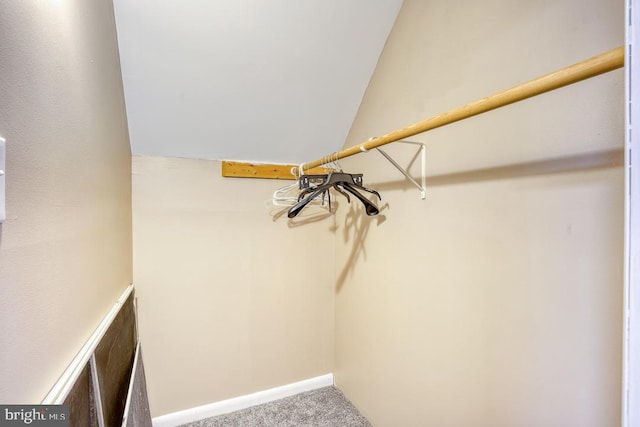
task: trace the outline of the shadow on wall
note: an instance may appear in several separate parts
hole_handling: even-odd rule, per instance
[[[354,267],[361,254],[366,257],[364,242],[370,227],[374,222],[378,225],[382,224],[386,219],[385,215],[367,216],[360,203],[355,201],[349,205],[349,210],[346,215],[343,233],[345,242],[352,242],[351,250],[347,260],[337,280],[336,289],[340,290],[348,274]],[[330,211],[326,201],[321,205],[308,205],[300,214],[293,218],[288,218],[287,214],[291,206],[285,206],[274,203],[269,211],[273,222],[283,219],[287,219],[287,227],[294,228],[324,221],[333,218],[329,231],[335,233],[339,228],[335,214],[343,203],[337,201],[334,193]],[[389,208],[388,204],[379,207],[380,213]]]
[[[624,165],[624,149],[615,149],[522,163],[432,176],[427,177],[427,188],[435,186],[451,185],[463,183],[516,178],[530,176],[556,174],[589,169],[599,169],[617,167]],[[352,243],[350,253],[336,281],[336,290],[340,291],[348,275],[355,267],[360,256],[366,260],[366,253],[365,240],[372,224],[381,225],[387,218],[382,214],[371,217],[366,216],[358,206],[351,205],[349,211],[346,215],[343,236],[344,241]],[[413,185],[406,179],[396,181],[377,183],[373,185],[377,190],[384,191],[401,189],[406,190],[414,189]],[[388,203],[380,207],[381,212],[389,209]],[[415,156],[410,160],[408,170],[416,160]]]
[[[373,216],[367,216],[359,204],[351,205],[348,212],[345,217],[345,223],[343,233],[343,238],[345,242],[352,242],[350,253],[336,281],[336,290],[340,291],[349,273],[356,266],[356,262],[362,255],[366,261],[366,248],[364,244],[367,235],[372,224],[379,226],[386,221],[386,216],[381,213],[390,209],[388,203],[379,207],[380,214]]]
[[[451,185],[464,183],[516,178],[521,177],[556,174],[589,169],[600,169],[624,166],[624,152],[622,148],[614,149],[541,160],[516,164],[451,173],[447,174],[427,176],[427,189],[434,186]],[[411,183],[406,180],[386,182],[375,184],[376,189],[383,191],[398,189],[413,189]]]
[[[507,179],[530,176],[556,174],[589,169],[599,169],[617,167],[624,165],[624,152],[622,148],[615,149],[515,164],[432,176],[427,176],[427,187],[450,185],[473,182]],[[381,213],[390,208],[387,203],[380,207],[381,214],[374,216],[366,216],[359,203],[351,203],[346,215],[342,234],[345,243],[351,242],[351,249],[342,269],[336,280],[336,290],[340,291],[348,275],[355,267],[361,256],[366,260],[366,253],[365,240],[372,224],[378,226],[385,222],[386,216]],[[333,216],[340,204],[332,201],[332,211],[325,209],[310,211],[309,215],[288,219],[288,227],[293,228],[325,220]],[[373,185],[377,190],[384,191],[400,189],[404,190],[413,189],[412,185],[407,179],[378,183]],[[288,206],[271,214],[274,221],[286,216]],[[416,160],[417,155],[410,159],[409,169]],[[335,223],[330,231],[336,232],[338,228]]]

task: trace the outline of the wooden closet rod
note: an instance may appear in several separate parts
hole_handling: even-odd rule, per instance
[[[501,107],[550,91],[608,72],[624,66],[624,46],[620,47],[567,67],[485,98],[476,101],[394,131],[321,158],[312,162],[306,163],[302,166],[304,171],[323,165],[327,163],[373,149],[421,133]]]

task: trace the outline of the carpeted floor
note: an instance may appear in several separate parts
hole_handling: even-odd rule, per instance
[[[345,397],[336,387],[326,387],[320,389],[300,394],[253,407],[184,425],[183,427],[371,427],[371,425]]]

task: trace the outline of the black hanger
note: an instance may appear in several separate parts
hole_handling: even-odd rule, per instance
[[[351,174],[340,172],[334,172],[330,174],[303,175],[300,180],[299,188],[303,190],[298,197],[299,202],[307,194],[312,192],[320,186],[326,184],[342,184],[346,183],[360,189],[376,195],[381,200],[380,194],[376,191],[362,186],[362,180],[363,174]],[[350,198],[336,186],[333,186],[348,199]]]
[[[331,209],[331,202],[330,189],[333,188],[338,192],[346,197],[349,203],[351,199],[346,192],[350,193],[363,203],[367,215],[372,216],[379,213],[378,208],[370,201],[360,194],[357,190],[358,189],[374,194],[381,200],[381,196],[377,191],[367,188],[362,185],[362,174],[350,174],[342,172],[333,172],[327,175],[305,175],[301,177],[300,184],[301,192],[298,198],[298,203],[288,210],[288,217],[292,218],[298,215],[303,208],[312,200],[321,195],[325,198],[325,192],[329,205],[329,209]]]

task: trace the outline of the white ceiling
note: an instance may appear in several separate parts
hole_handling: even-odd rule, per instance
[[[382,49],[401,6],[402,0],[198,0],[168,1],[146,0],[115,0],[116,21],[132,150],[133,154],[144,155],[283,163],[310,161],[342,148]]]

